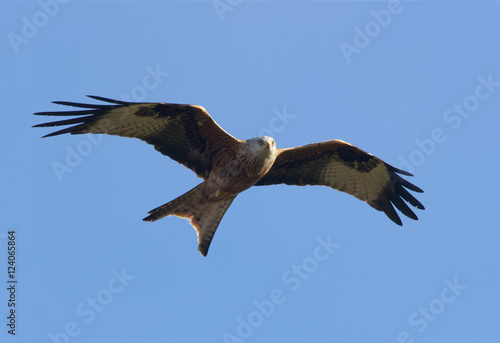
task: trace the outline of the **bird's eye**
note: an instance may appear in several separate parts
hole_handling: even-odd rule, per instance
[[[259,145],[263,145],[264,143],[265,142],[261,139],[259,139],[258,142]]]

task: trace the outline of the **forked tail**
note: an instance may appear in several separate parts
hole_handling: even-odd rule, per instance
[[[204,195],[203,191],[207,182],[203,182],[186,193],[171,201],[148,212],[150,215],[142,220],[153,222],[166,216],[172,215],[177,217],[189,219],[191,224],[196,231],[198,238],[198,250],[203,256],[207,255],[213,237],[222,218],[236,196],[225,196],[218,199],[208,201]]]
[[[203,193],[206,183],[204,182],[189,191],[173,200],[152,210],[147,213],[150,215],[142,220],[147,221],[153,222],[162,218],[166,216],[173,215],[184,218],[188,218],[186,215],[190,213],[194,214],[195,210],[199,205],[202,201]]]

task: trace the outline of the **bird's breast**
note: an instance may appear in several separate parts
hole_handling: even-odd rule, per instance
[[[267,173],[271,167],[273,161],[269,161],[265,159],[253,159],[246,156],[237,155],[234,159],[223,160],[211,170],[208,181],[216,187],[218,192],[223,193],[237,194],[251,187]]]

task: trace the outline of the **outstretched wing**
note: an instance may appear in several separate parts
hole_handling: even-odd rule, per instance
[[[412,177],[412,174],[396,168],[384,162],[378,158],[354,146],[339,140],[331,140],[323,142],[287,149],[280,149],[272,169],[255,185],[270,185],[283,183],[289,185],[324,185],[352,195],[366,202],[377,210],[385,212],[388,217],[398,225],[403,225],[393,206],[394,205],[405,215],[415,220],[419,219],[406,203],[407,202],[419,209],[424,209],[423,205],[404,188],[417,192],[423,192],[420,188],[403,179],[398,173]]]
[[[115,135],[125,137],[138,138],[154,146],[156,150],[191,169],[200,177],[206,179],[209,174],[217,153],[222,151],[239,141],[226,132],[214,121],[203,107],[193,105],[158,103],[137,103],[114,100],[96,96],[88,97],[113,104],[88,104],[60,101],[53,102],[57,104],[83,108],[83,110],[53,112],[39,112],[35,115],[60,116],[77,116],[77,118],[57,121],[35,125],[34,127],[46,127],[70,125],[75,125],[49,134],[43,137],[53,136],[67,133],[76,134],[90,133]]]

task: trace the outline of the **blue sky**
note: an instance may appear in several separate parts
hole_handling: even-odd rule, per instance
[[[2,41],[1,87],[4,114],[0,117],[3,162],[0,204],[0,319],[1,342],[261,342],[446,342],[498,341],[500,290],[499,188],[495,179],[500,173],[498,136],[500,97],[499,3],[491,1],[418,2],[276,1],[170,1],[166,2],[64,1],[49,0],[37,2],[1,2]],[[40,139],[52,130],[30,128],[46,119],[31,113],[65,109],[50,102],[56,100],[88,102],[87,94],[137,101],[202,104],[223,128],[242,140],[270,131],[281,149],[338,137],[416,175],[408,179],[426,192],[416,196],[426,207],[416,222],[405,217],[402,228],[358,199],[325,187],[257,186],[239,195],[222,220],[206,259],[197,252],[196,234],[186,221],[172,216],[150,224],[141,220],[150,210],[184,193],[200,182],[192,172],[138,140],[107,136],[62,136]],[[8,334],[7,231],[17,231],[16,337]]]

